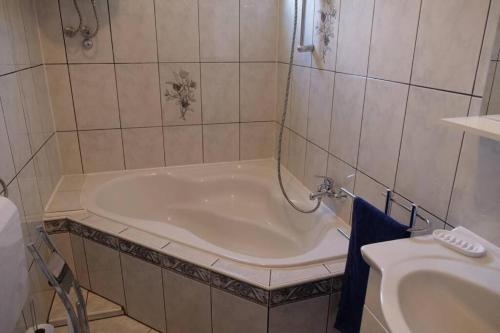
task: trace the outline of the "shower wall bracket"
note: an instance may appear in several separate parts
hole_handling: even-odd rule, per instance
[[[314,45],[312,44],[304,45],[305,40],[306,24],[305,24],[307,13],[307,0],[302,0],[302,7],[301,20],[300,39],[300,43],[298,47],[297,46],[297,51],[303,53],[307,52],[311,52],[311,54],[314,50]]]

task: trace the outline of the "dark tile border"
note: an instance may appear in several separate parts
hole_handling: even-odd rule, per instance
[[[328,278],[273,290],[268,290],[227,276],[210,270],[197,265],[154,250],[141,245],[89,227],[71,219],[56,219],[44,221],[46,231],[50,234],[68,232],[93,241],[162,268],[168,270],[239,297],[267,307],[272,307],[339,292],[342,285],[342,276]]]

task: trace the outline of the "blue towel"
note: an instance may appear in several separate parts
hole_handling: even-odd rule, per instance
[[[356,333],[360,331],[362,315],[369,274],[369,266],[364,262],[361,252],[361,247],[368,244],[404,238],[408,238],[411,234],[407,231],[408,227],[399,223],[364,200],[360,198],[355,198],[353,206],[352,228],[350,239],[345,273],[343,279],[342,293],[336,320],[335,327],[343,333]]]

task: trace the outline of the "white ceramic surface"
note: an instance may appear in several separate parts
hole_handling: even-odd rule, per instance
[[[274,162],[270,160],[239,162],[165,168],[148,170],[88,175],[82,193],[82,203],[88,211],[150,233],[208,252],[237,261],[260,266],[279,267],[302,265],[346,257],[348,241],[337,231],[337,227],[346,225],[324,205],[314,214],[304,215],[295,211],[284,201],[276,179]],[[313,204],[308,199],[309,192],[284,170],[286,186],[294,201],[302,207],[309,207]]]

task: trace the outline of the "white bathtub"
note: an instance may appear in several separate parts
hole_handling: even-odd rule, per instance
[[[90,212],[174,241],[233,260],[254,265],[270,267],[282,267],[304,265],[346,257],[348,242],[336,229],[347,225],[323,204],[315,214],[302,214],[295,211],[283,198],[276,179],[275,162],[271,160],[263,160],[165,168],[149,170],[88,175],[82,194],[82,204]],[[310,207],[314,204],[308,198],[309,191],[285,171],[286,186],[294,200],[303,207]]]

